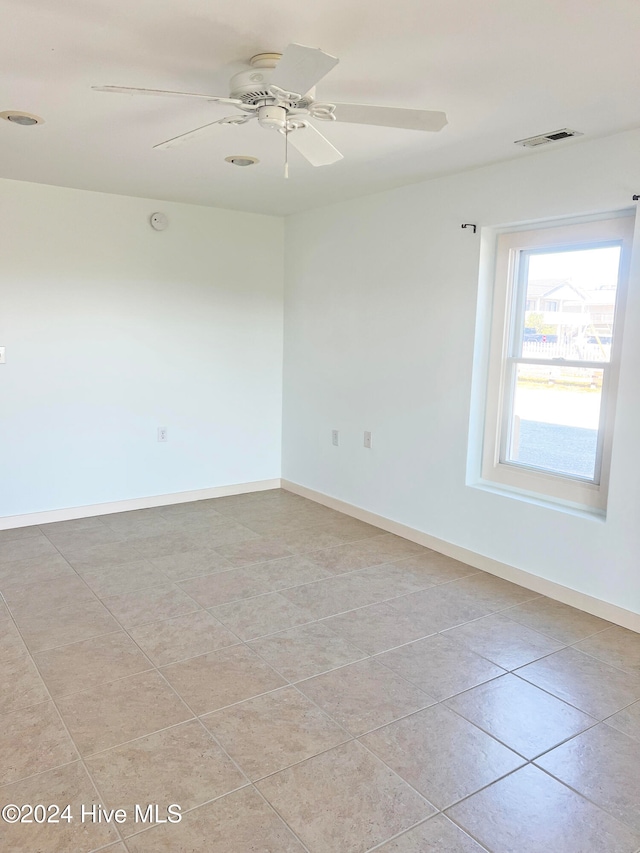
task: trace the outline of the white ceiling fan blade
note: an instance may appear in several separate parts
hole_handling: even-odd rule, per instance
[[[108,86],[92,86],[91,88],[96,91],[133,95],[144,95],[174,97],[182,97],[202,99],[214,102],[237,105],[242,104],[240,100],[195,93],[181,92],[166,90],[149,89],[132,87]]]
[[[311,124],[306,124],[302,127],[288,133],[288,142],[314,166],[329,165],[343,159],[343,155],[318,131]]]
[[[287,47],[277,64],[271,80],[271,84],[288,93],[294,93],[300,96],[304,95],[320,81],[340,60],[316,48],[312,48],[293,43]]]
[[[444,112],[355,104],[335,104],[335,114],[336,121],[360,124],[423,131],[438,132],[447,124],[447,118]]]
[[[216,125],[231,124],[243,124],[255,116],[251,115],[240,115],[227,117],[204,125],[195,129],[184,133],[170,139],[154,145],[152,149],[164,150],[198,138],[207,135]]]

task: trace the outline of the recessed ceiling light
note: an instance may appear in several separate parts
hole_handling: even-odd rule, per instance
[[[242,155],[231,155],[233,156],[225,157],[225,161],[237,166],[249,166],[257,164],[259,162],[258,158]]]
[[[41,124],[45,121],[40,117],[26,112],[14,110],[8,110],[0,113],[0,118],[4,119],[15,124],[26,126],[31,126]]]

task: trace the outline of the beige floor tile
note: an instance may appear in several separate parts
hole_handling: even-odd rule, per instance
[[[114,534],[126,539],[149,538],[158,535],[175,533],[172,523],[159,514],[144,516],[136,516],[136,510],[128,513],[118,514],[106,517],[104,523]]]
[[[4,590],[3,595],[19,626],[21,619],[54,612],[61,608],[69,607],[73,605],[96,602],[96,597],[83,581],[74,573],[35,582],[12,586]]]
[[[640,698],[640,677],[628,674],[612,667],[573,648],[566,648],[516,671],[517,675],[573,705],[590,715],[600,720],[613,714]]]
[[[535,599],[541,598],[540,594],[485,572],[479,572],[473,576],[457,580],[451,585],[458,593],[469,596],[470,601],[492,611],[497,611]]]
[[[454,695],[496,677],[504,674],[504,670],[457,643],[440,635],[435,635],[381,654],[375,659],[407,679],[439,701]]]
[[[129,838],[127,843],[131,853],[254,853],[303,853],[303,848],[281,819],[253,789],[246,788],[202,806],[184,815],[180,823],[156,827]]]
[[[312,624],[291,629],[249,643],[252,648],[288,680],[295,681],[315,675],[361,659],[366,656],[361,651],[325,626],[320,624]]]
[[[595,724],[595,720],[584,713],[511,674],[508,674],[445,701],[446,705],[471,722],[526,758],[531,759]]]
[[[199,655],[238,643],[238,638],[227,630],[207,611],[200,610],[186,615],[130,628],[129,633],[157,667]]]
[[[208,608],[224,604],[236,600],[242,599],[269,592],[269,588],[252,576],[250,572],[240,569],[232,570],[194,578],[179,582],[179,586],[203,607]]]
[[[399,564],[409,569],[428,575],[434,584],[440,584],[477,574],[479,570],[467,564],[454,559],[446,555],[424,547],[421,553],[401,560]]]
[[[232,568],[231,564],[215,551],[207,549],[200,549],[167,556],[154,558],[151,562],[173,580],[180,580],[203,575],[226,571]]]
[[[0,789],[2,801],[68,799],[122,805],[135,800],[177,802],[188,810],[182,823],[141,830],[141,824],[125,826],[126,845],[103,824],[59,825],[58,832],[33,826],[26,835],[10,827],[10,853],[88,853],[94,850],[137,853],[302,853],[303,847],[283,820],[299,828],[310,853],[483,853],[640,853],[637,798],[640,739],[640,645],[637,635],[435,552],[281,489],[57,523],[38,528],[0,532],[0,587],[12,610],[0,603],[0,719],[0,744],[20,778]],[[453,817],[470,802],[485,838],[435,813],[425,791],[434,791],[435,806],[468,796],[451,809]],[[233,759],[266,791],[287,811],[278,815],[248,783]],[[51,715],[54,703],[19,634],[24,637],[59,704],[65,723]],[[566,780],[566,786],[532,766],[525,786],[520,765],[529,757]],[[94,791],[65,728],[66,723],[103,792]],[[475,810],[486,792],[496,801]],[[125,632],[101,598],[124,620]]]
[[[379,590],[387,598],[397,597],[412,592],[417,592],[434,585],[433,581],[422,571],[391,562],[361,570],[357,574],[369,584]]]
[[[450,809],[448,815],[480,842],[494,853],[540,853],[550,851],[557,853],[634,853],[640,846],[640,836],[633,834],[625,825],[533,766],[527,766]]]
[[[358,743],[352,741],[280,772],[258,783],[257,787],[313,853],[361,853],[401,832],[434,812],[433,806],[421,797]]]
[[[196,611],[200,609],[198,604],[180,588],[172,584],[154,587],[123,594],[105,597],[102,601],[119,622],[126,628],[132,627],[150,622],[154,622]]]
[[[474,574],[477,570],[463,564],[456,564],[462,567],[459,571],[452,570],[452,576],[448,578],[439,566],[438,562],[434,563],[431,557],[432,552],[428,552],[424,555],[416,555],[366,570],[361,573],[373,577],[384,574],[385,569],[389,571],[391,577],[404,578],[408,588],[398,594],[417,591],[462,577]]]
[[[34,658],[45,682],[54,697],[62,696],[96,687],[101,684],[151,669],[152,665],[127,634],[121,631],[116,633],[105,635],[35,654]]]
[[[319,619],[345,612],[361,607],[368,606],[394,597],[393,586],[399,586],[398,581],[387,577],[368,578],[362,571],[357,571],[280,591],[281,593],[298,606],[308,611],[312,617]]]
[[[426,634],[421,621],[399,612],[387,601],[327,618],[322,621],[337,633],[356,645],[368,654],[374,654],[423,638]]]
[[[419,545],[389,534],[384,534],[359,541],[330,548],[326,550],[313,552],[307,555],[312,562],[331,573],[336,574],[362,569],[381,564],[415,554],[421,553],[424,549]]]
[[[511,620],[501,613],[496,613],[445,631],[443,636],[461,643],[477,653],[508,670],[517,668],[561,649],[563,644],[525,626]]]
[[[168,583],[168,578],[162,571],[147,561],[141,560],[112,567],[93,570],[80,573],[82,578],[98,597],[102,599],[114,595],[122,594],[149,587],[165,585]]]
[[[49,695],[43,682],[26,649],[22,646],[19,653],[0,661],[0,714],[12,711],[46,701]]]
[[[5,662],[9,663],[13,661],[22,660],[26,651],[25,646],[5,604],[0,600],[0,662]]]
[[[33,706],[1,715],[0,720],[0,784],[4,784],[51,769],[77,759],[77,753],[51,700]]]
[[[159,804],[163,811],[170,804],[179,804],[184,812],[247,784],[247,780],[223,751],[197,721],[190,721],[95,755],[87,760],[87,766],[109,808],[125,808],[128,814],[135,814],[135,805]],[[121,828],[123,835],[128,836],[145,827],[128,820]]]
[[[201,547],[197,534],[180,532],[169,525],[169,531],[150,535],[137,536],[130,535],[128,540],[143,557],[150,560],[168,555],[177,554],[196,549]]]
[[[305,514],[294,513],[274,513],[262,514],[251,513],[234,516],[258,536],[265,538],[278,538],[281,542],[283,537],[293,532],[297,532],[303,529],[307,529],[311,526],[322,524],[327,519],[314,519]]]
[[[239,567],[281,558],[292,556],[292,552],[276,539],[259,538],[245,542],[216,547],[217,551],[234,566]]]
[[[209,531],[197,531],[191,530],[190,537],[193,541],[196,548],[203,548],[222,549],[228,546],[233,546],[261,538],[258,533],[239,523],[231,522],[226,525]]]
[[[331,576],[325,579],[280,590],[282,594],[297,606],[305,610],[312,619],[319,619],[372,603],[369,597],[369,593],[363,580],[354,574],[350,574],[340,577]]]
[[[386,532],[380,528],[357,519],[338,513],[333,518],[325,520],[321,525],[323,529],[330,530],[333,534],[341,537],[345,543],[348,541],[356,541],[366,538],[383,535]],[[309,527],[308,530],[318,529]]]
[[[361,741],[439,809],[443,809],[512,771],[524,763],[522,758],[442,705],[435,705],[411,716],[393,723],[364,736]]]
[[[452,583],[447,583],[394,599],[391,603],[392,607],[402,614],[411,618],[416,625],[420,625],[425,635],[457,626],[489,614],[488,609],[475,603],[471,597],[458,594]]]
[[[316,565],[332,574],[337,574],[357,570],[384,563],[388,560],[386,554],[373,552],[366,544],[366,540],[336,546],[323,550],[307,553],[307,558]]]
[[[607,719],[603,722],[640,741],[640,701],[637,701]]]
[[[36,524],[31,526],[7,529],[0,531],[0,545],[1,545],[9,541],[34,537],[39,537],[43,534],[40,529]]]
[[[119,523],[131,522],[132,524],[136,524],[146,521],[153,521],[153,519],[162,518],[164,513],[165,507],[160,506],[156,507],[151,507],[105,514],[96,518],[108,525],[115,525]]]
[[[83,601],[54,611],[17,619],[23,638],[32,653],[57,647],[66,644],[73,643],[119,630],[120,626],[104,606],[99,601],[95,600],[87,603]]]
[[[443,815],[439,814],[431,818],[394,840],[377,849],[375,853],[487,853],[486,849],[478,844],[459,828]]]
[[[79,572],[120,565],[124,563],[139,561],[144,557],[135,547],[131,541],[121,541],[121,542],[93,546],[81,549],[65,555],[71,566]]]
[[[61,807],[70,806],[71,821],[61,820],[56,824],[2,824],[2,849],[14,853],[88,853],[117,840],[118,836],[114,826],[103,823],[81,821],[81,805],[89,806],[100,801],[94,787],[80,761],[75,762],[0,788],[0,802],[5,803],[55,804]],[[117,847],[110,846],[107,853],[120,853]]]
[[[518,622],[564,643],[570,644],[586,638],[604,629],[612,627],[611,623],[559,602],[545,597],[541,597],[512,608],[505,612],[508,617]]]
[[[367,659],[298,683],[298,688],[355,737],[433,704],[435,700],[419,689],[374,660]]]
[[[196,512],[194,511],[177,516],[177,515],[167,519],[174,530],[180,531],[189,535],[193,534],[206,536],[210,535],[215,536],[221,531],[223,532],[232,529],[237,529],[235,525],[230,525],[228,518],[211,510],[207,512]]]
[[[601,723],[536,760],[536,764],[626,824],[640,837],[640,743],[624,734]]]
[[[8,587],[44,581],[64,575],[75,575],[74,571],[66,560],[59,553],[45,558],[17,560],[0,565],[0,591],[5,592]]]
[[[615,626],[593,636],[576,644],[576,648],[604,662],[633,674],[640,676],[640,634],[621,627]]]
[[[203,717],[202,721],[251,780],[256,780],[313,756],[348,740],[349,735],[311,702],[292,687],[286,687]]]
[[[101,517],[92,517],[80,518],[40,525],[40,531],[53,542],[57,536],[93,531],[108,530]]]
[[[45,531],[47,537],[52,543],[63,555],[97,545],[105,545],[122,540],[119,534],[110,529],[102,523],[93,527],[82,529],[69,529],[65,531],[61,529]]]
[[[311,621],[309,614],[296,606],[283,596],[277,593],[269,593],[251,598],[232,602],[221,606],[211,608],[211,613],[239,637],[244,640],[248,640],[273,633]]]
[[[98,752],[184,721],[192,717],[192,713],[180,700],[157,672],[146,672],[108,683],[89,690],[59,699],[58,706],[74,740],[83,755],[87,755]]]
[[[246,646],[233,646],[164,667],[161,671],[196,714],[200,715],[270,691],[284,685],[284,681],[277,673]]]
[[[331,573],[317,566],[302,556],[294,556],[256,564],[248,570],[251,575],[272,590],[282,589],[332,577]]]
[[[43,534],[21,538],[11,539],[3,542],[0,551],[0,564],[4,564],[19,560],[37,560],[57,555],[58,551],[55,547]]]
[[[193,517],[217,519],[224,522],[225,518],[212,507],[208,500],[203,500],[199,501],[191,501],[158,508],[161,516],[171,521],[175,520],[179,521],[185,518]]]
[[[374,536],[382,535],[383,531],[361,522],[356,522],[356,526],[349,527],[339,521],[312,527],[307,527],[281,532],[278,537],[289,550],[296,554],[305,554],[313,551],[325,549],[355,541],[359,541]]]

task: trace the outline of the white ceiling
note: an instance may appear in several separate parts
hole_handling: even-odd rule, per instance
[[[26,110],[46,118],[40,127],[24,128],[0,121],[0,177],[276,214],[284,214],[496,161],[540,154],[513,146],[516,139],[567,127],[585,132],[584,140],[640,126],[640,2],[636,0],[391,0],[226,0],[0,0],[0,24],[3,34],[0,56],[0,109]],[[241,127],[221,126],[216,133],[170,150],[152,151],[153,144],[228,114],[230,108],[204,102],[122,96],[93,92],[91,85],[122,85],[183,90],[228,95],[228,78],[258,51],[281,51],[291,41],[318,47],[340,58],[340,63],[318,86],[317,99],[445,110],[450,123],[440,134],[323,123],[318,126],[345,156],[338,164],[314,169],[290,148],[290,180],[283,180],[283,136],[252,123]],[[232,153],[260,157],[260,165],[243,169],[223,162]],[[556,145],[581,144],[578,139]]]

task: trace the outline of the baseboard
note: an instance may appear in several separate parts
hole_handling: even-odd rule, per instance
[[[282,488],[333,509],[451,557],[481,570],[517,584],[553,599],[634,631],[640,633],[640,614],[634,612],[549,580],[440,539],[341,500],[293,482],[284,479],[280,482]]]
[[[280,488],[282,480],[274,479],[167,494],[136,498],[112,502],[51,510],[19,515],[0,517],[0,530],[10,529],[89,517],[188,502]]]

